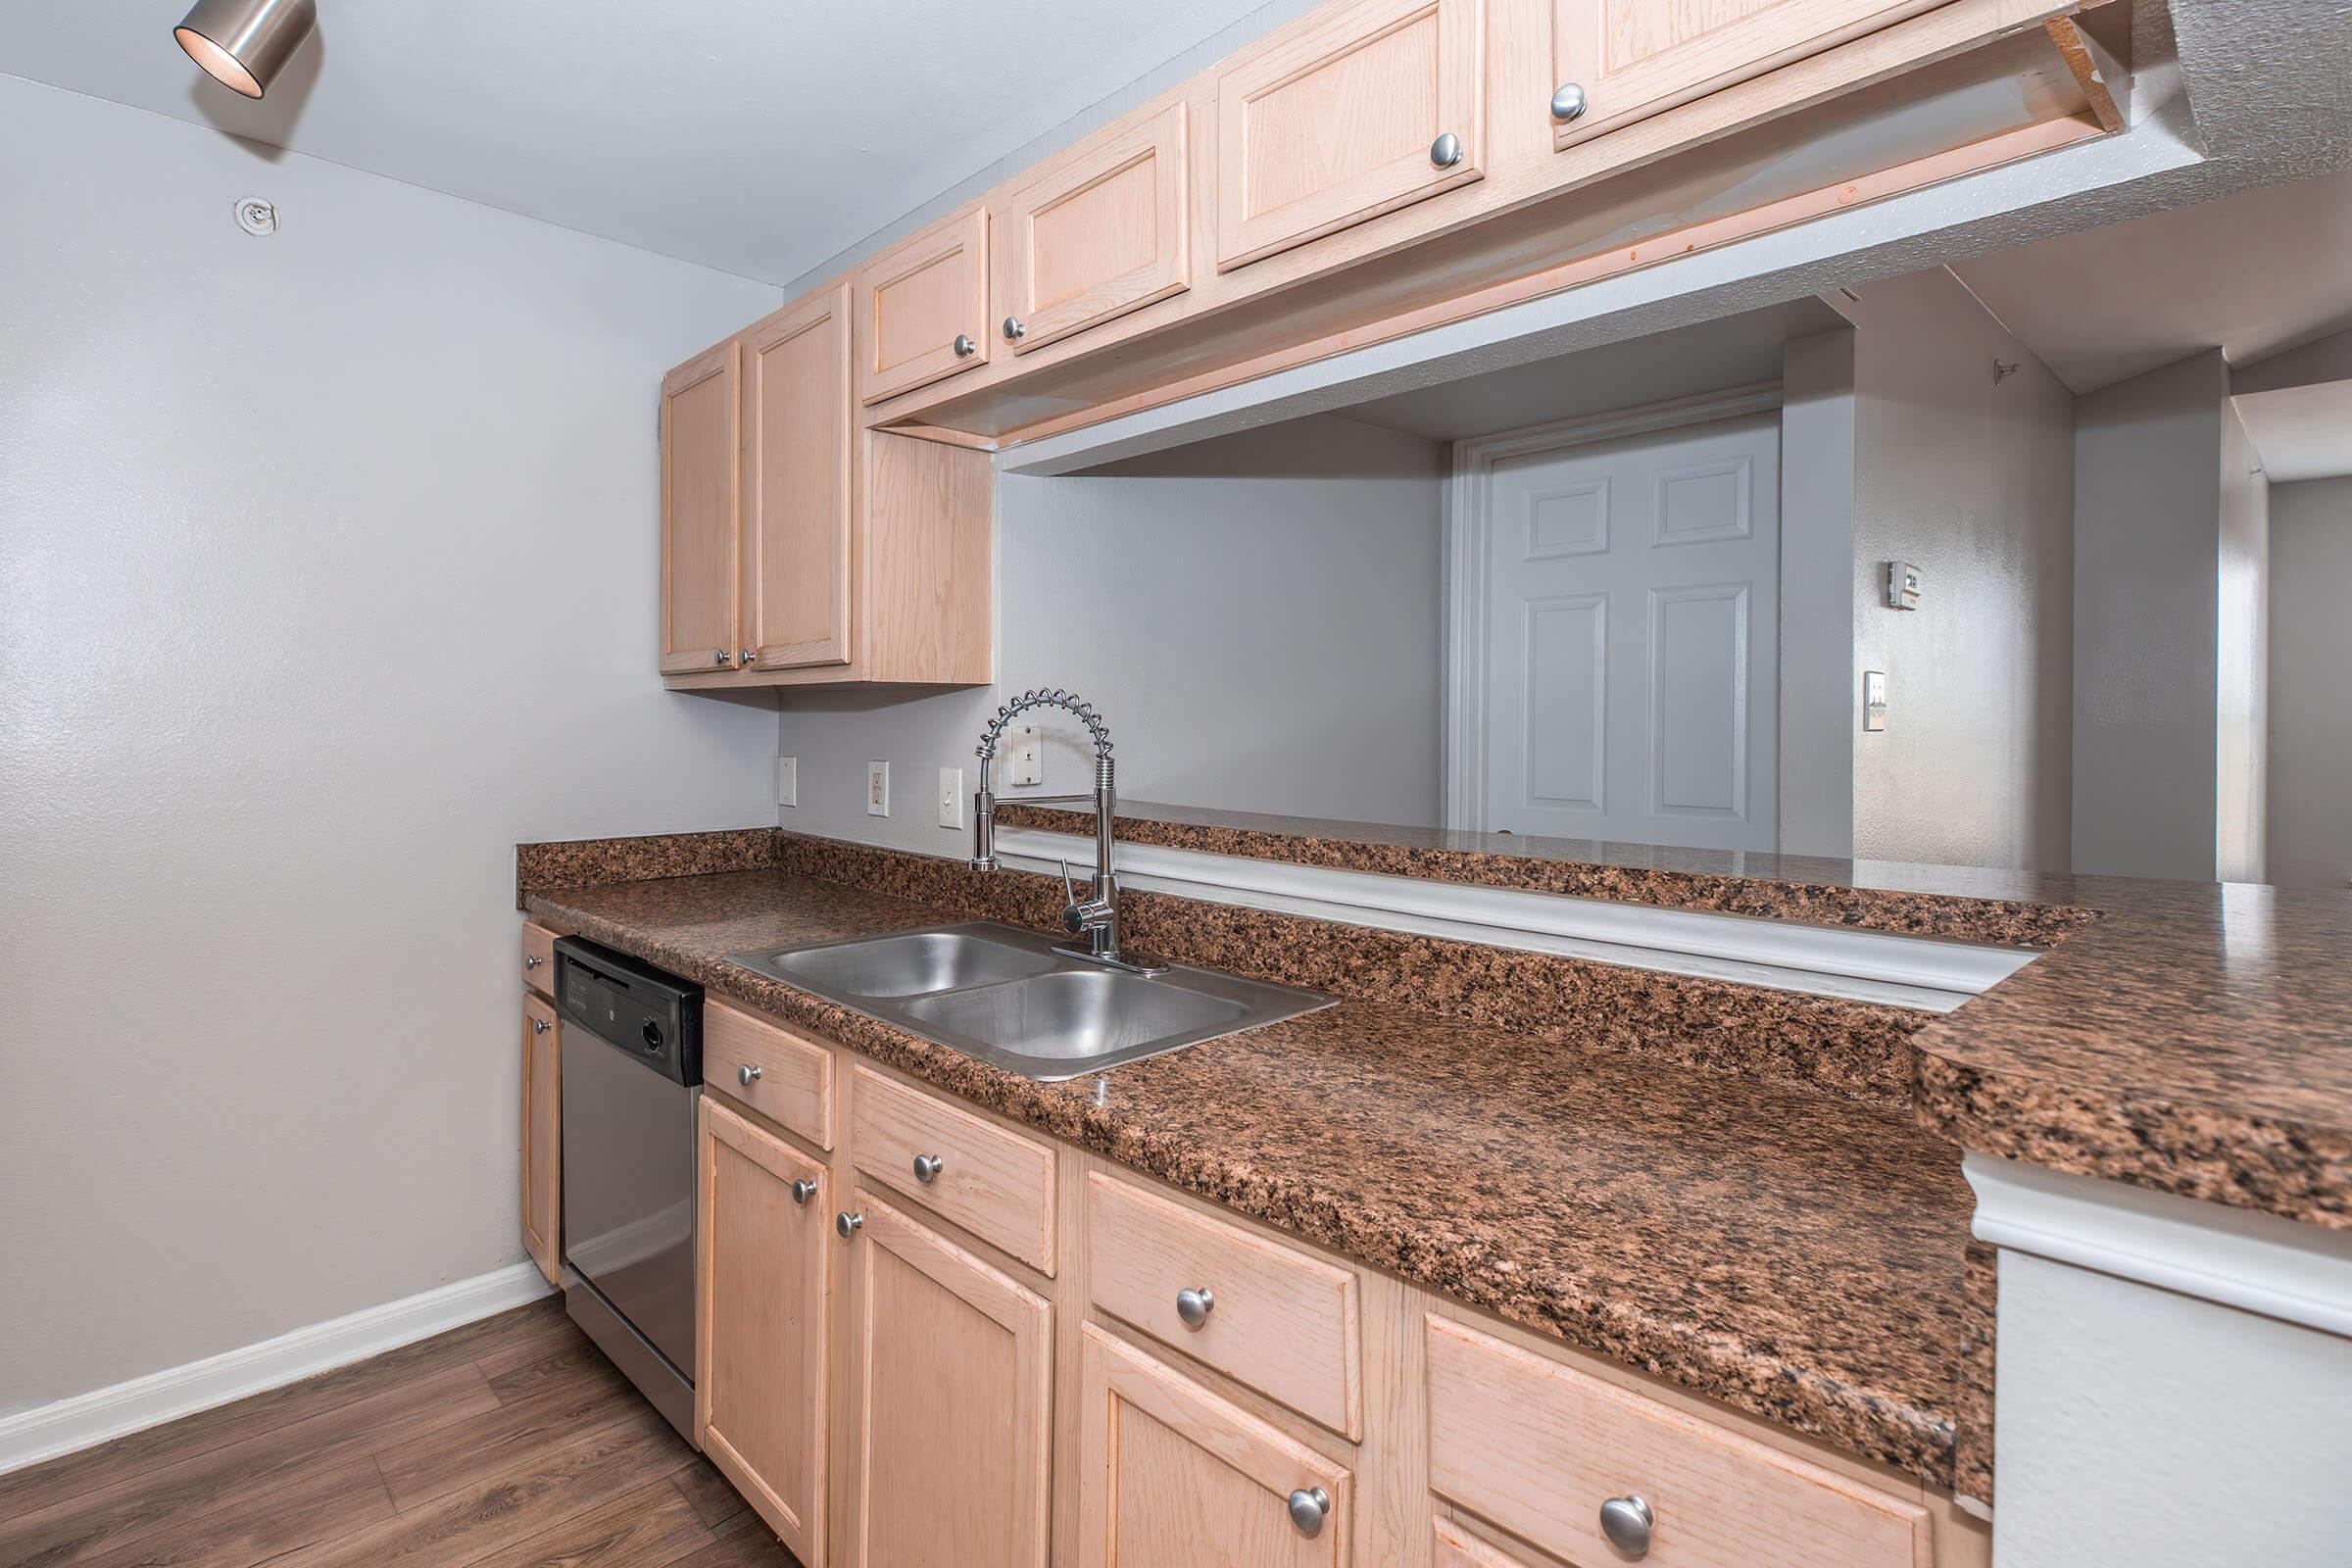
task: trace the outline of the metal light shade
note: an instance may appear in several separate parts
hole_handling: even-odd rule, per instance
[[[259,99],[315,29],[317,22],[316,0],[199,0],[174,31],[175,40],[203,70],[229,88],[249,98]]]

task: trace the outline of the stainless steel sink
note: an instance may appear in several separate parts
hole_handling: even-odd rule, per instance
[[[1142,975],[1104,968],[1082,956],[1061,951],[1051,937],[993,922],[972,923],[735,956],[733,961],[1013,1072],[1048,1082],[1095,1072],[1331,1005],[1330,997],[1186,966]]]

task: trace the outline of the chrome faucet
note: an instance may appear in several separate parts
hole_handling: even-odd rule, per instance
[[[1129,972],[1153,975],[1162,969],[1122,956],[1119,944],[1118,886],[1113,866],[1114,767],[1109,730],[1092,707],[1074,694],[1058,690],[1031,690],[1002,705],[986,725],[976,752],[979,767],[974,815],[975,840],[971,867],[982,872],[999,868],[993,846],[997,799],[991,787],[991,768],[1001,737],[1014,715],[1034,708],[1054,707],[1070,711],[1087,726],[1095,747],[1095,789],[1087,794],[1016,797],[1017,804],[1067,805],[1092,803],[1096,818],[1096,866],[1086,899],[1077,897],[1066,858],[1060,863],[1065,900],[1061,920],[1069,935],[1087,937],[1089,947],[1056,949],[1059,953]]]

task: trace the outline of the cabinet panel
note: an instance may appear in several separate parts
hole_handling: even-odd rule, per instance
[[[732,340],[672,370],[663,382],[662,413],[662,673],[691,673],[735,666],[738,650],[740,514],[739,431],[740,349]]]
[[[1054,1268],[1054,1148],[996,1124],[927,1093],[859,1066],[852,1076],[852,1153],[862,1176],[893,1188],[1012,1256],[1051,1275]]]
[[[849,286],[845,282],[753,328],[744,338],[745,509],[744,634],[754,667],[768,669],[847,662],[850,658],[853,412]]]
[[[1216,252],[1220,270],[1277,252],[1481,176],[1482,5],[1479,0],[1354,0],[1324,7],[1226,65],[1217,77]],[[1456,137],[1459,156],[1442,167],[1432,151],[1442,134]]]
[[[1091,1324],[1084,1328],[1081,1360],[1082,1429],[1077,1446],[1081,1568],[1341,1568],[1349,1558],[1351,1476],[1348,1470]],[[1319,1491],[1328,1506],[1309,1536],[1292,1519],[1292,1495]]]
[[[526,921],[522,927],[522,971],[526,986],[543,995],[552,996],[554,979],[553,945],[556,939],[556,932],[534,922]]]
[[[1012,198],[995,222],[1000,302],[998,330],[1006,335],[1004,317],[1019,324],[1011,347],[1020,354],[1181,291],[1190,284],[1190,241],[1185,106],[1179,101],[1135,123],[1114,125],[1082,143]]]
[[[822,1149],[831,1150],[834,1142],[834,1060],[832,1052],[821,1044],[715,1001],[707,1001],[704,1018],[705,1082],[709,1089],[739,1101]]]
[[[993,334],[987,321],[987,210],[975,207],[923,229],[866,262],[856,274],[864,403],[873,403],[989,361]],[[968,342],[968,353],[956,353],[958,338]]]
[[[849,1477],[845,1562],[855,1568],[952,1563],[961,1568],[1042,1568],[1047,1559],[1053,1310],[1047,1301],[983,1261],[859,1189],[852,1211],[862,1218],[852,1240],[850,1422],[855,1449]]]
[[[521,1207],[523,1236],[530,1256],[551,1284],[561,1283],[561,1148],[560,1023],[551,1004],[536,995],[525,995],[522,1021]]]
[[[1587,108],[1576,120],[1555,123],[1555,142],[1563,147],[1928,10],[1943,0],[1553,0],[1555,71],[1559,83],[1582,87]]]
[[[825,1561],[823,1506],[827,1469],[829,1272],[833,1253],[827,1169],[707,1096],[703,1102],[698,1171],[698,1252],[697,1428],[705,1453],[739,1489],[794,1554],[809,1564]]]

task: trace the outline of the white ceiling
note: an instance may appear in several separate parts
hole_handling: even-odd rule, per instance
[[[74,0],[74,4],[12,5],[0,44],[0,71],[196,122],[746,276],[785,283],[1266,4],[1264,0],[890,0],[824,6],[751,0],[320,0],[320,29],[265,102],[253,105],[203,77],[171,38],[187,0]]]
[[[2233,401],[2269,480],[2281,483],[2352,474],[2352,380],[2340,380],[2236,396]]]
[[[1957,263],[1953,270],[2075,393],[2088,392],[2209,348],[2220,346],[2233,367],[2241,367],[2352,324],[2352,172],[2263,188]]]

